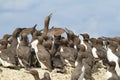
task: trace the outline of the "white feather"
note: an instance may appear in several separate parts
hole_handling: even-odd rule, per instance
[[[47,69],[47,68],[40,60],[41,68],[43,69]]]
[[[85,46],[85,47],[87,51],[87,45],[84,43],[83,38],[80,34],[79,39],[81,40],[81,44]]]
[[[85,47],[87,51],[87,45],[83,42],[85,41],[81,41],[81,44],[85,46]]]
[[[85,74],[85,68],[83,64],[81,71],[82,71],[82,72],[78,79],[79,80],[85,80],[84,76]]]
[[[105,74],[107,79],[111,78],[112,77],[112,73],[107,70],[106,74]]]
[[[85,67],[83,65],[82,70],[82,72],[85,72]]]
[[[63,48],[61,46],[60,51],[60,52],[64,52]]]
[[[19,37],[17,37],[18,44],[19,43],[21,42]]]
[[[23,63],[22,62],[22,61],[19,57],[18,60],[21,66],[24,67],[25,67]]]
[[[107,57],[109,62],[112,61],[113,61],[117,64],[116,65],[115,69],[118,75],[119,77],[120,75],[120,68],[118,63],[118,59],[120,59],[113,53],[111,52],[113,51],[109,48],[108,47],[107,53]]]
[[[19,37],[17,37],[18,44],[17,45],[17,49],[18,49],[20,42],[21,42]]]
[[[35,50],[36,54],[38,52],[37,45],[39,41],[37,39],[35,40],[31,43],[31,47]]]
[[[77,47],[78,46],[74,45],[74,48],[77,49]]]
[[[6,61],[5,61],[0,58],[0,63],[3,65],[1,66],[7,67],[12,66],[14,65],[10,63]]]
[[[98,56],[96,52],[97,51],[95,47],[93,47],[92,50],[92,54],[94,58],[98,58]]]
[[[79,62],[75,61],[75,67],[79,64],[77,63]]]
[[[108,47],[107,53],[107,57],[109,61],[114,61],[118,60],[118,57],[114,54],[113,54],[111,49],[109,48]]]
[[[120,68],[118,62],[116,62],[116,67],[115,68],[116,72],[118,75],[119,77],[120,75]]]
[[[68,60],[66,58],[65,61],[66,62],[68,66],[72,66]]]

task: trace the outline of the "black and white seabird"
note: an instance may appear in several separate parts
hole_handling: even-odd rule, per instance
[[[106,75],[107,80],[120,80],[120,78],[117,74],[115,69],[116,65],[116,63],[112,61],[110,62],[108,62],[107,69],[107,71],[105,75]]]
[[[119,67],[120,63],[120,59],[119,56],[117,56],[115,52],[116,52],[116,49],[118,44],[116,42],[112,41],[108,41],[107,50],[107,58],[110,63],[112,61],[116,63],[115,69],[119,77],[120,75],[120,65]]]

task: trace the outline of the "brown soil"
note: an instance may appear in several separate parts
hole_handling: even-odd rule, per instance
[[[0,67],[0,70],[1,68],[2,72],[0,72],[0,80],[34,80],[33,76],[30,74],[25,72],[27,71],[23,68],[19,70],[15,70],[7,68]],[[57,73],[56,70],[54,70],[50,73],[49,71],[51,79],[54,80],[70,80],[71,76],[71,71],[72,73],[73,69],[69,67],[65,68],[67,69],[67,73],[63,74],[61,73]],[[100,69],[99,70],[99,71],[93,74],[93,76],[95,79],[96,80],[106,80],[105,76],[105,72],[106,70],[102,68]],[[39,68],[32,68],[38,71],[39,73],[40,78],[42,78],[44,73],[45,72],[49,72],[47,70],[43,70]]]

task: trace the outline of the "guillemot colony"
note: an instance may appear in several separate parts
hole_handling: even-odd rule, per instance
[[[101,37],[97,38],[93,37],[91,38],[90,34],[86,33],[83,33],[79,35],[76,34],[72,31],[66,28],[59,28],[55,27],[49,28],[49,25],[52,14],[50,14],[45,18],[44,23],[44,28],[40,30],[36,29],[37,25],[37,24],[30,28],[24,27],[26,28],[16,28],[13,32],[12,34],[5,34],[1,40],[0,38],[0,65],[4,67],[8,67],[14,69],[18,67],[21,68],[29,68],[36,67],[48,70],[51,73],[54,69],[58,69],[62,70],[58,72],[65,73],[66,73],[65,67],[68,66],[74,68],[71,73],[71,80],[85,80],[90,79],[88,80],[93,80],[95,79],[91,76],[94,72],[94,68],[100,68],[98,67],[94,67],[95,65],[100,63],[100,65],[102,61],[102,66],[100,67],[108,68],[105,70],[107,70],[106,74],[107,74],[106,78],[109,80],[113,78],[115,79],[113,80],[118,80],[120,76],[120,37]],[[38,72],[33,71],[29,71],[32,75]],[[29,35],[31,34],[32,38],[30,41]],[[62,35],[64,33],[68,36],[66,37]],[[41,80],[43,79],[39,79],[37,80]],[[47,72],[46,75],[48,75]],[[34,75],[39,75],[37,74],[36,74]]]

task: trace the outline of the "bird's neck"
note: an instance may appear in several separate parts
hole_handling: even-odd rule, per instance
[[[40,80],[40,77],[38,75],[34,75],[34,79],[36,80]]]

